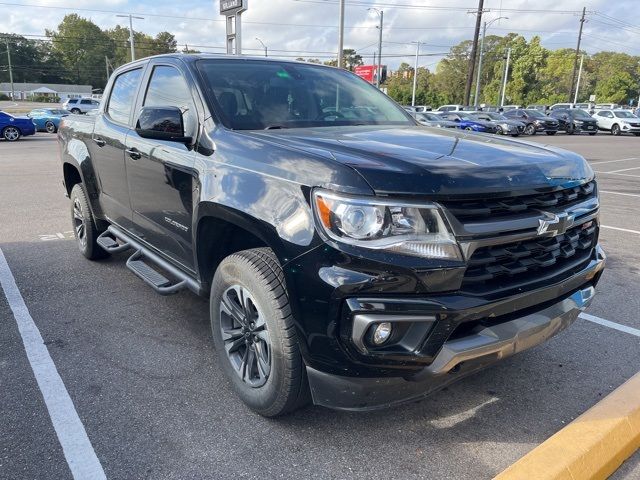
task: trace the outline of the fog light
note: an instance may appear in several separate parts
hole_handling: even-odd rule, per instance
[[[391,335],[392,327],[391,323],[387,322],[382,322],[376,326],[374,331],[373,338],[373,343],[376,345],[380,345],[387,341]]]

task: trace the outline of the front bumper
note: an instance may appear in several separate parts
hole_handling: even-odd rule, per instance
[[[387,407],[397,404],[419,399],[430,393],[500,360],[539,344],[568,327],[589,304],[594,296],[596,283],[604,267],[605,259],[603,251],[598,246],[596,257],[583,271],[559,285],[555,285],[537,292],[530,292],[527,296],[540,296],[550,290],[567,292],[556,301],[546,302],[540,310],[524,309],[523,314],[503,322],[478,327],[464,336],[452,338],[444,342],[430,363],[421,369],[386,377],[346,376],[328,373],[307,366],[307,374],[314,404],[338,409],[351,410],[368,410]],[[496,305],[494,310],[498,311],[506,305]],[[517,308],[515,302],[510,307]]]

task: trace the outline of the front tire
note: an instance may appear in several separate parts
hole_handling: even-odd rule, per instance
[[[80,109],[76,108],[72,108],[71,111],[72,114],[79,114],[81,113]]]
[[[496,128],[496,132],[494,132],[498,135],[503,135],[504,133],[504,132],[501,126],[497,126]]]
[[[558,132],[554,131],[547,131],[546,134],[552,136],[556,134]]]
[[[531,124],[528,124],[525,128],[525,132],[524,130],[525,135],[535,135],[536,131],[535,125]]]
[[[290,412],[307,403],[309,396],[305,367],[301,356],[282,269],[273,251],[267,247],[238,252],[224,259],[217,269],[213,279],[210,298],[210,311],[212,332],[218,358],[236,393],[249,408],[266,417],[276,417]]]
[[[94,260],[107,257],[109,254],[97,244],[97,239],[101,232],[96,227],[96,223],[90,209],[85,191],[82,184],[76,184],[73,188],[70,195],[71,205],[71,216],[75,238],[80,251],[87,259]]]
[[[57,128],[53,122],[48,121],[47,123],[46,121],[45,128],[46,132],[52,134],[57,132]]]
[[[620,136],[621,134],[621,130],[619,125],[618,124],[614,124],[611,129],[611,134],[615,136]]]
[[[4,128],[2,132],[2,136],[6,141],[13,142],[17,141],[21,137],[21,133],[19,129],[18,128],[11,126],[7,126],[9,127]]]

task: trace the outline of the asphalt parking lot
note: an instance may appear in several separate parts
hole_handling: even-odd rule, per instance
[[[15,143],[0,142],[0,247],[30,314],[41,335],[108,479],[277,478],[490,479],[608,394],[640,369],[640,137],[537,135],[526,140],[571,149],[585,156],[598,174],[601,197],[601,242],[608,256],[606,270],[590,310],[591,320],[580,319],[569,329],[542,346],[521,354],[414,404],[371,413],[346,413],[311,406],[282,419],[267,420],[247,410],[234,395],[214,359],[206,301],[188,293],[160,298],[125,268],[123,255],[92,264],[78,253],[70,229],[68,200],[63,196],[55,135],[38,134]],[[26,354],[16,320],[4,295],[0,295],[0,479],[64,479],[72,477]],[[637,454],[614,477],[620,479],[640,478]]]

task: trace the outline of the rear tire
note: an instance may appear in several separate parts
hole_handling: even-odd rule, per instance
[[[101,232],[96,227],[96,223],[90,208],[83,185],[80,183],[74,186],[70,194],[71,206],[71,216],[75,238],[80,252],[88,259],[95,260],[107,257],[110,254],[97,244],[97,239]]]
[[[554,131],[547,131],[546,134],[552,136],[556,134],[558,132]]]
[[[634,132],[633,135],[636,136],[640,136],[640,133]]]
[[[210,297],[210,313],[213,338],[218,358],[236,393],[249,408],[266,417],[274,417],[286,414],[307,403],[310,397],[305,368],[301,355],[282,270],[274,252],[268,248],[257,248],[236,253],[224,259],[217,269],[213,279]]]
[[[590,137],[591,136],[595,136],[598,132],[589,132]]]
[[[81,110],[77,108],[72,108],[71,111],[72,114],[80,114],[81,112]]]

